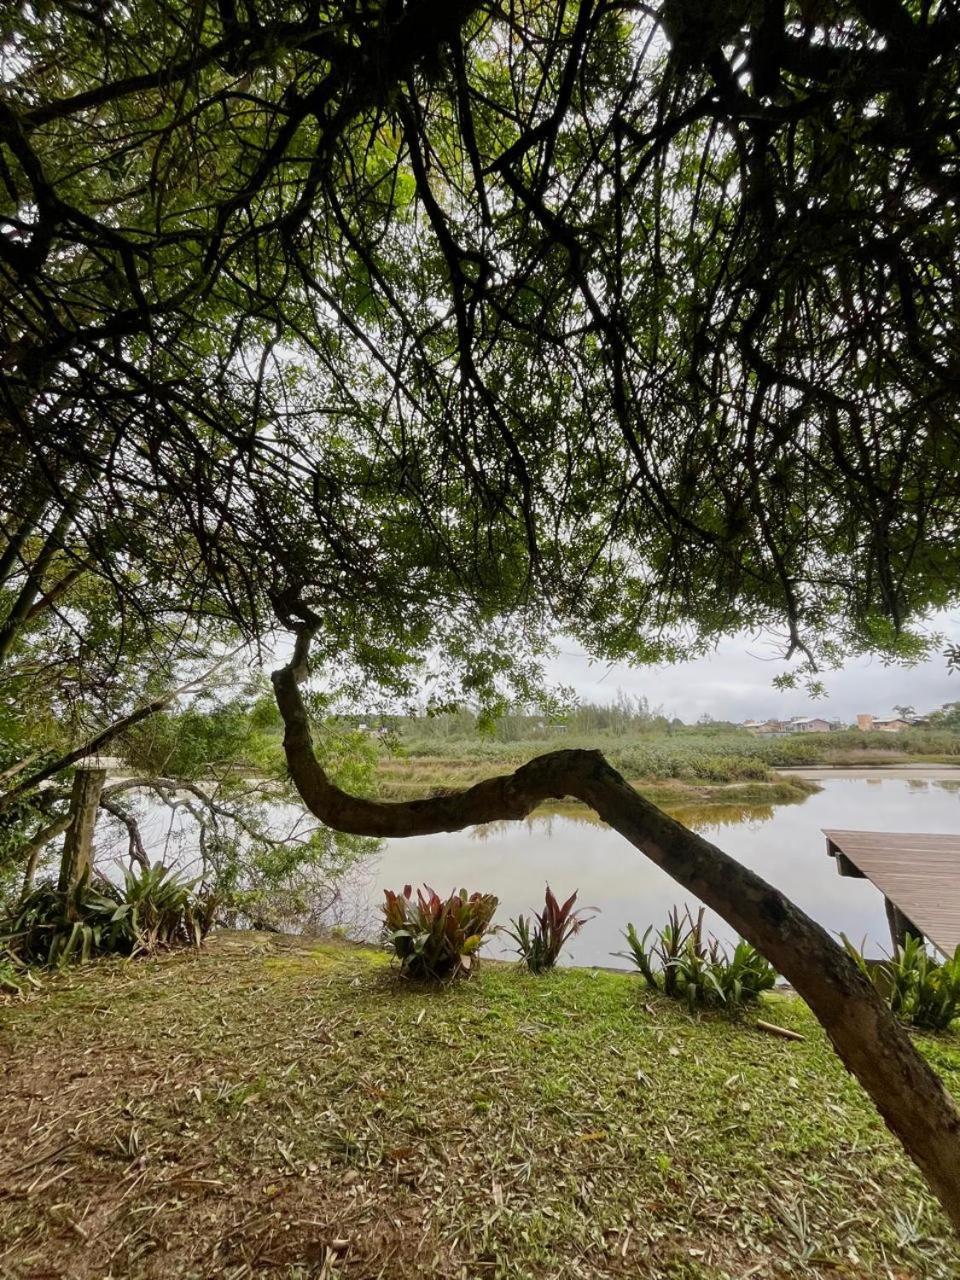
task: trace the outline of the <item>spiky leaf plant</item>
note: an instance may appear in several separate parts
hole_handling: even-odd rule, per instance
[[[476,965],[480,948],[489,934],[498,899],[494,895],[477,893],[468,895],[465,888],[443,900],[429,885],[418,891],[415,900],[411,885],[406,885],[401,895],[385,889],[383,940],[399,961],[402,975],[413,979],[442,981],[468,975]]]
[[[521,914],[503,931],[514,941],[521,960],[531,972],[540,973],[553,968],[556,964],[563,947],[570,938],[576,934],[591,917],[573,909],[577,898],[576,891],[561,904],[547,885],[544,909],[528,918]]]

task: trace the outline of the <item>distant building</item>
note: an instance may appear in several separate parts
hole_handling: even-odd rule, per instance
[[[773,737],[781,733],[787,733],[786,721],[744,721],[740,727],[759,737]]]
[[[825,719],[818,717],[795,717],[788,722],[788,732],[794,733],[827,732],[831,731],[831,724]]]
[[[828,732],[837,726],[820,717],[794,717],[788,720],[778,720],[772,719],[765,721],[749,720],[742,722],[740,727],[757,736],[783,736],[796,733]]]
[[[857,728],[864,732],[873,731],[892,733],[898,733],[911,728],[920,728],[925,727],[930,723],[926,717],[916,716],[906,718],[899,716],[888,718],[879,718],[869,714],[857,714]]]

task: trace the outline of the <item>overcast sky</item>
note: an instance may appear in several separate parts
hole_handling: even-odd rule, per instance
[[[662,706],[664,713],[692,723],[705,713],[719,720],[780,718],[811,713],[852,723],[859,712],[888,715],[896,703],[914,706],[918,713],[929,711],[948,701],[960,701],[960,674],[949,674],[942,656],[911,668],[884,666],[878,659],[861,659],[823,677],[828,697],[813,701],[802,688],[782,693],[772,686],[773,677],[788,668],[776,656],[771,641],[745,635],[725,639],[712,656],[673,666],[633,669],[621,664],[592,663],[574,643],[561,643],[559,655],[548,666],[549,679],[573,687],[582,701],[612,702],[619,688],[633,695],[645,695],[652,706]],[[932,619],[929,627],[951,640],[960,640],[960,614],[949,614]]]

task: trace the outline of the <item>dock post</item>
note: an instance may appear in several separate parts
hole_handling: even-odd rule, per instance
[[[905,947],[907,936],[911,935],[922,940],[924,935],[890,898],[884,897],[884,904],[892,941],[895,952]]]

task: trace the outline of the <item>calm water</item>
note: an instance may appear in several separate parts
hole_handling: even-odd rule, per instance
[[[624,962],[610,956],[625,945],[620,934],[629,920],[642,932],[649,923],[661,923],[672,904],[700,905],[616,833],[603,826],[574,817],[553,815],[517,823],[479,827],[460,833],[385,842],[383,851],[364,877],[365,910],[372,927],[383,888],[428,882],[442,894],[454,887],[493,892],[499,897],[498,924],[541,904],[547,881],[560,898],[579,888],[579,902],[600,912],[569,945],[564,960],[575,965],[616,965]],[[844,932],[858,944],[866,937],[868,954],[880,954],[890,941],[880,893],[867,881],[840,877],[826,851],[822,828],[954,833],[960,830],[960,782],[888,779],[831,778],[821,783],[823,790],[800,804],[748,810],[727,809],[698,820],[693,812],[675,814],[703,835],[778,887],[832,933]],[[724,922],[708,911],[709,928],[723,939],[733,936]],[[510,942],[499,937],[489,944],[486,954],[509,955]]]

